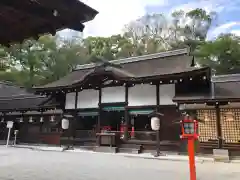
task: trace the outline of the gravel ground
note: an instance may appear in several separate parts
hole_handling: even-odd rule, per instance
[[[117,156],[111,154],[91,153],[56,152],[44,151],[35,151],[27,149],[19,149],[0,147],[0,180],[125,180],[146,180],[150,178],[153,180],[189,180],[188,167],[188,162],[180,162],[155,160]],[[211,163],[204,163],[202,164],[197,164],[197,174],[198,180],[240,180],[240,173],[239,164]]]

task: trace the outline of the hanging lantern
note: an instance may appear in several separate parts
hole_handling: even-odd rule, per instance
[[[40,122],[43,123],[44,121],[42,115],[40,118]]]
[[[12,128],[14,123],[12,122],[14,121],[7,121],[7,128]]]
[[[31,115],[29,118],[29,123],[32,123],[33,121],[33,119]]]
[[[23,117],[21,117],[19,121],[21,124],[23,121]]]
[[[51,122],[54,122],[55,118],[54,116],[51,116],[50,119]]]
[[[67,129],[69,128],[69,120],[67,119],[62,119],[62,129],[66,130]]]
[[[56,10],[53,11],[53,16],[57,17],[58,15],[58,11]]]
[[[151,128],[156,131],[158,131],[160,128],[160,119],[157,117],[152,117],[151,120]]]
[[[1,118],[1,123],[4,123],[4,117]]]

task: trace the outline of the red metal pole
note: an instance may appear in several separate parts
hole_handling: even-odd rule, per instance
[[[196,174],[195,159],[195,154],[194,150],[195,152],[194,145],[194,140],[195,142],[194,138],[189,138],[188,141],[188,148],[189,160],[190,176],[190,180],[196,180]]]

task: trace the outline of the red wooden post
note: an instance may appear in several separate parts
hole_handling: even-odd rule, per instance
[[[196,180],[196,175],[195,158],[195,139],[198,139],[198,122],[195,120],[190,119],[185,117],[183,121],[181,121],[182,133],[181,138],[186,138],[188,141],[188,146],[189,164],[190,176],[190,180]]]
[[[195,152],[194,143],[195,142],[194,138],[188,138],[188,150],[189,160],[190,176],[190,180],[196,180],[196,174],[195,159],[195,154],[194,150]]]

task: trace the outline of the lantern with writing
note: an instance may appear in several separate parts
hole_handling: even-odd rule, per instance
[[[182,132],[181,138],[189,138],[198,139],[199,136],[198,131],[198,121],[193,119],[191,116],[188,115],[187,114],[181,122],[180,120]]]
[[[185,114],[184,118],[180,122],[181,127],[182,131],[182,135],[180,137],[184,139],[187,139],[188,143],[189,164],[190,176],[190,180],[196,180],[196,174],[195,157],[195,140],[198,139],[199,136],[198,131],[198,120],[194,116],[190,116],[187,114]]]

